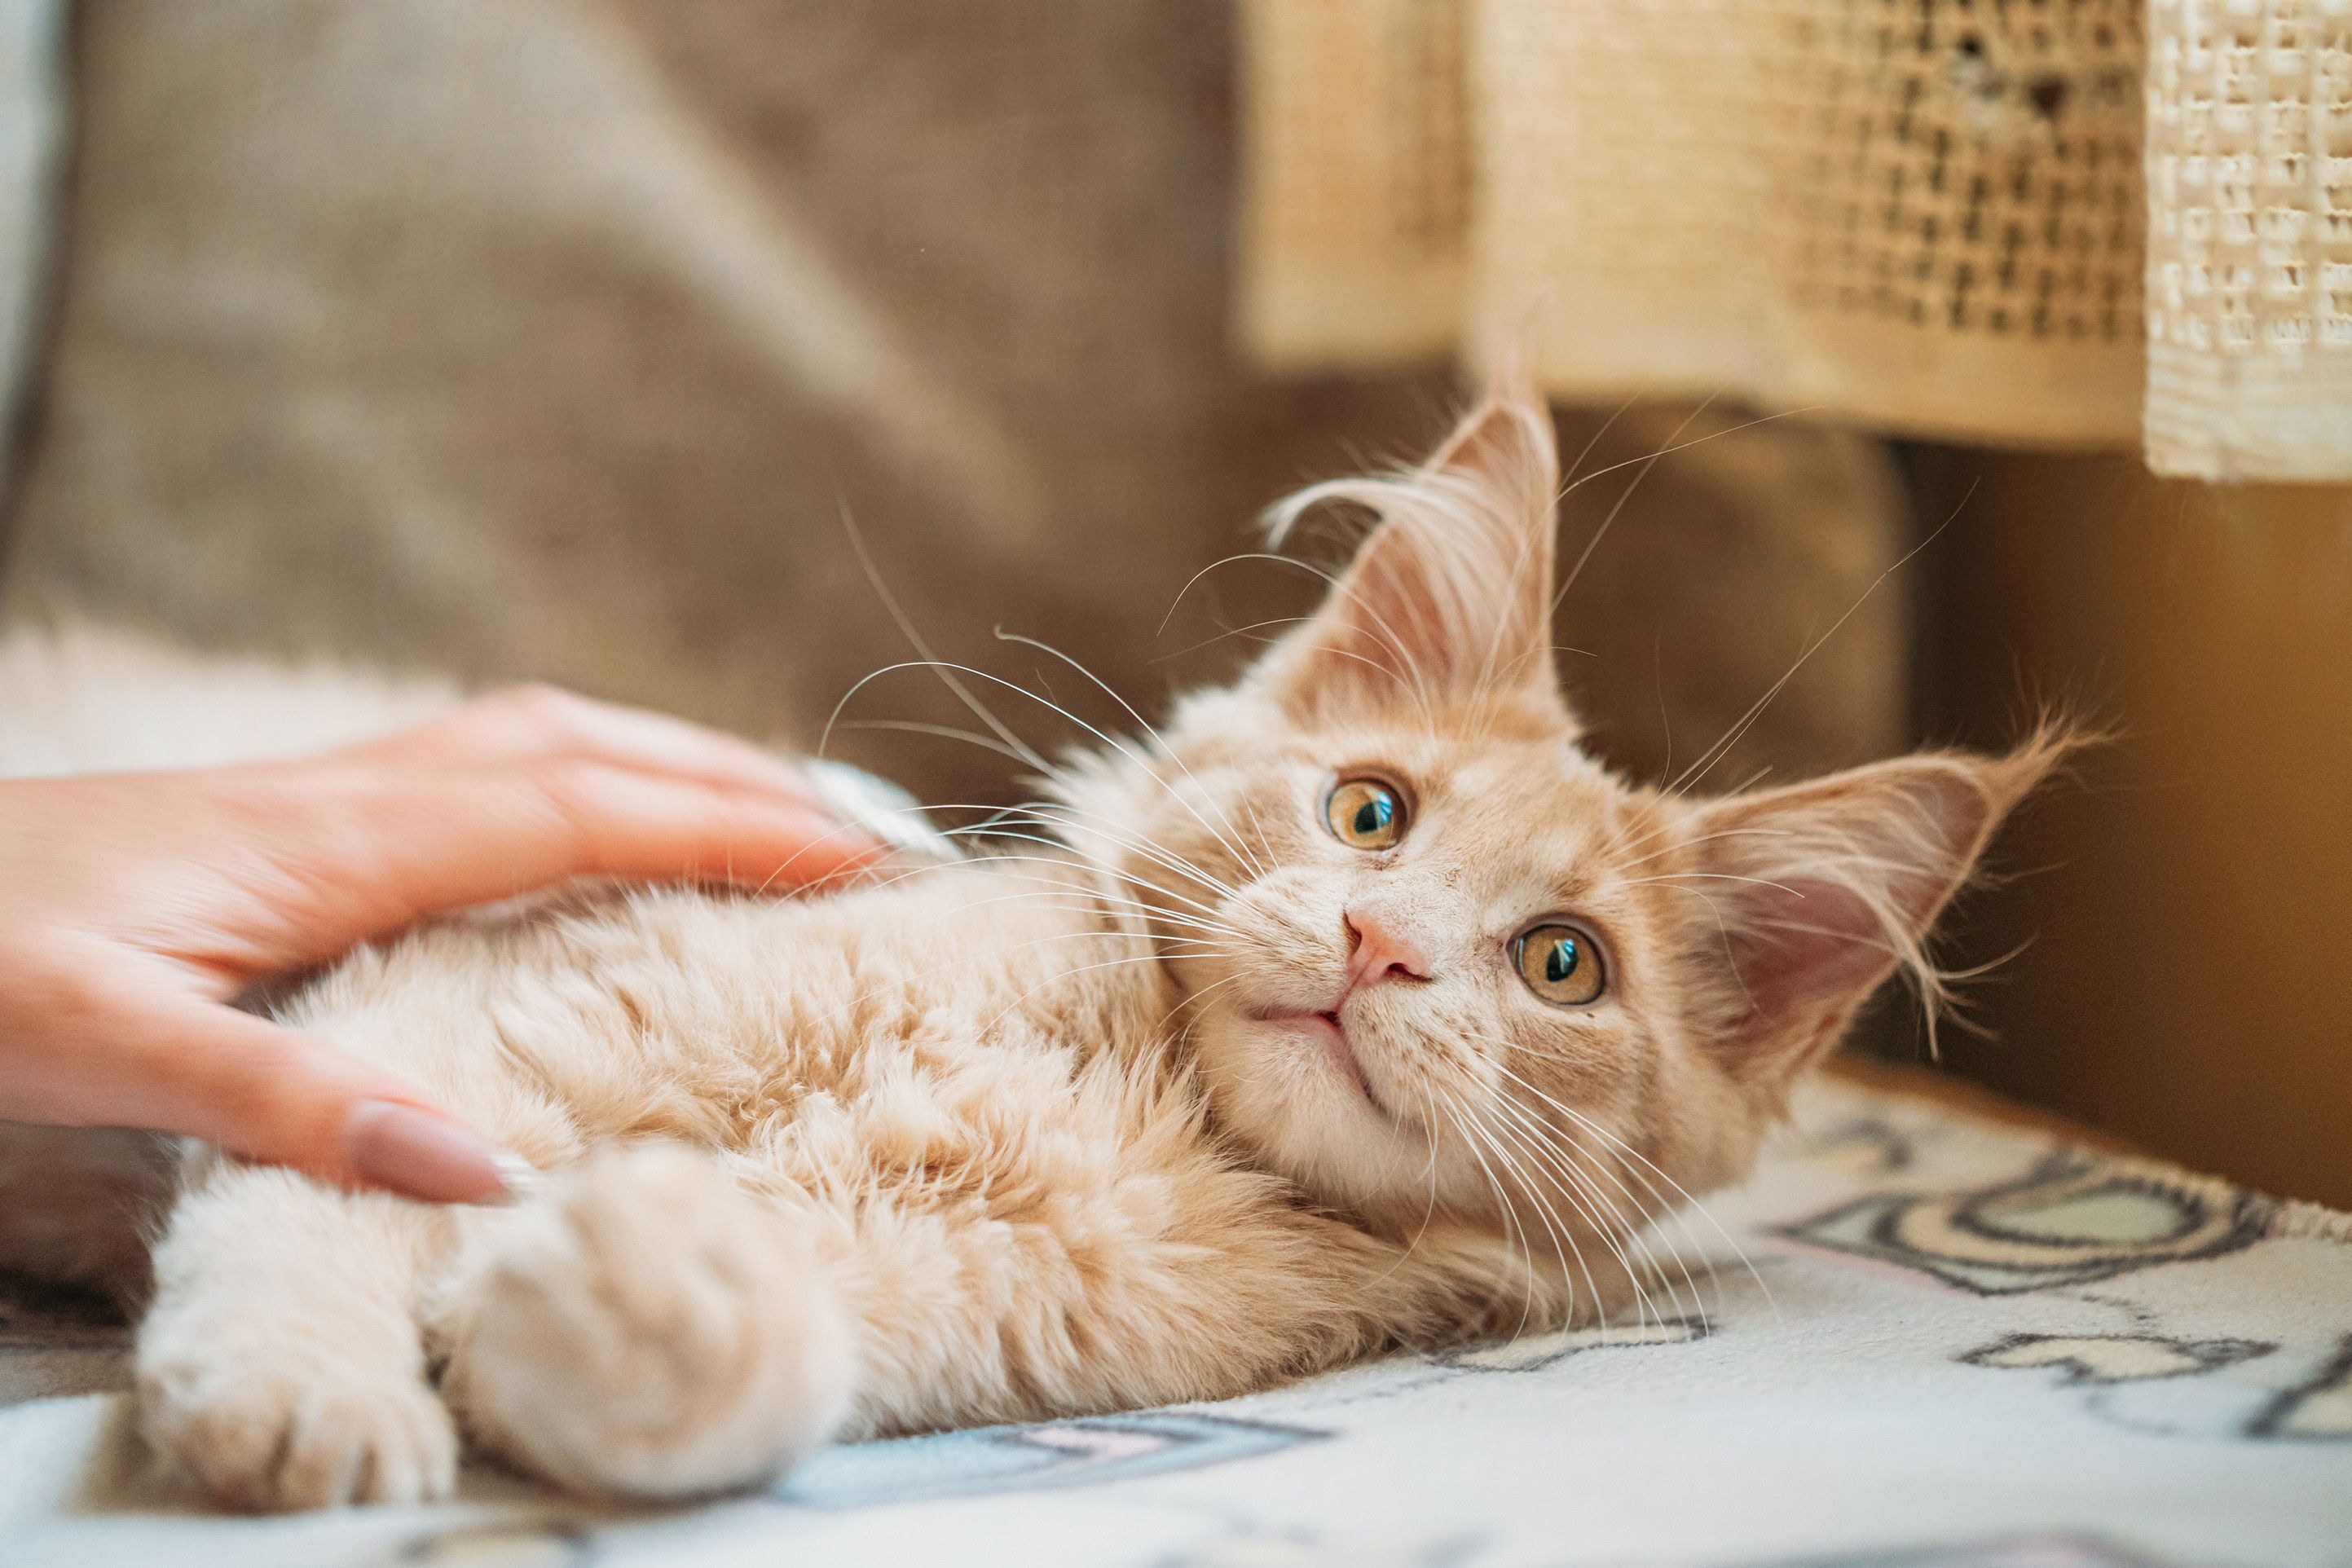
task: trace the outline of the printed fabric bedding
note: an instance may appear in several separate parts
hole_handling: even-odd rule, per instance
[[[1689,1261],[1639,1321],[1371,1364],[1229,1403],[871,1443],[826,1451],[765,1495],[665,1511],[614,1511],[565,1501],[488,1470],[472,1475],[454,1505],[264,1520],[205,1517],[142,1482],[121,1425],[121,1331],[18,1282],[0,1300],[0,1563],[267,1568],[394,1563],[621,1568],[656,1563],[1381,1564],[1903,1564],[1909,1568],[2352,1564],[2352,1218],[1988,1121],[1950,1106],[1832,1079],[1812,1084],[1755,1180],[1654,1244]]]

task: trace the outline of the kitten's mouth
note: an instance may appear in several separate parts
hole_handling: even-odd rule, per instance
[[[1374,1111],[1393,1123],[1399,1120],[1372,1087],[1348,1037],[1347,1031],[1335,1009],[1307,1011],[1271,1010],[1254,1014],[1259,1021],[1292,1025],[1316,1035],[1328,1058],[1353,1085]]]

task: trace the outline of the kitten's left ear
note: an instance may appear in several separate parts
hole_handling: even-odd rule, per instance
[[[1274,510],[1269,523],[1277,542],[1303,513],[1329,502],[1360,505],[1380,520],[1315,616],[1280,642],[1261,666],[1261,678],[1286,706],[1318,707],[1333,700],[1424,703],[1481,692],[1513,691],[1559,702],[1550,644],[1559,463],[1550,411],[1515,361],[1499,371],[1487,394],[1423,465],[1402,476],[1336,480],[1300,492]]]
[[[2007,757],[1931,752],[1873,764],[1803,784],[1711,802],[1693,812],[1688,823],[1696,880],[1685,885],[1707,895],[1691,960],[1712,980],[1719,1014],[1713,1031],[1732,1071],[1750,1079],[1785,1079],[1832,1046],[1857,1006],[1900,965],[1937,986],[1922,947],[1935,918],[1969,877],[2001,819],[2077,742],[2068,731],[2053,723]]]

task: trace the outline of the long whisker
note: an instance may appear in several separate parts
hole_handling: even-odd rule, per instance
[[[1330,479],[1297,491],[1271,507],[1265,515],[1269,539],[1279,548],[1301,518],[1317,509],[1337,502],[1358,506],[1381,518],[1387,513],[1380,498],[1388,498],[1391,506],[1412,493],[1412,481],[1385,478]],[[1401,681],[1419,707],[1425,725],[1435,728],[1435,708],[1426,673],[1409,642],[1380,606],[1350,585],[1348,578],[1325,575],[1334,597],[1345,597],[1358,613],[1369,618],[1376,634],[1395,656],[1408,679]]]
[[[952,670],[977,679],[986,681],[1024,697],[1049,710],[1086,731],[1131,762],[1190,814],[1201,826],[1213,837],[1220,837],[1217,829],[1203,817],[1179,791],[1151,770],[1142,758],[1114,736],[1082,719],[1060,704],[1013,681],[970,666],[934,659],[909,661],[875,673],[887,673],[889,668],[908,667],[908,663],[919,662],[936,667],[943,672]],[[841,700],[845,703],[873,676],[868,676],[856,684]],[[833,717],[828,719],[827,731],[829,734],[833,721],[840,712],[842,704],[836,704]],[[1100,685],[1099,679],[1072,661],[1076,668]],[[1040,762],[1039,765],[1049,774],[1055,774],[1056,771]],[[1059,653],[1041,644],[1034,644],[1045,651]],[[1029,641],[1016,637],[1009,640]],[[1107,684],[1103,689],[1109,691]],[[1009,636],[1000,632],[999,636]]]
[[[1802,650],[1790,668],[1723,736],[1679,775],[1665,792],[1671,796],[1682,795],[1697,784],[1745,734],[1769,704],[1827,642],[1836,635],[1885,583],[1936,542],[1954,523],[1980,484],[1980,475],[1969,486],[1948,517],[1915,546],[1881,572],[1837,620]]]
[[[1312,619],[1310,616],[1287,616],[1270,617],[1241,626],[1223,629],[1215,635],[1171,652],[1154,656],[1149,662],[1155,664],[1169,662],[1213,645],[1228,637],[1244,635],[1276,626],[1302,625]]]
[[[1681,1219],[1679,1212],[1686,1205],[1696,1210],[1714,1224],[1714,1220],[1704,1205],[1675,1184],[1675,1191],[1680,1194],[1680,1200],[1671,1199],[1641,1170],[1623,1163],[1622,1158],[1614,1165],[1593,1162],[1594,1169],[1606,1176],[1623,1193],[1637,1213],[1647,1219],[1653,1212],[1653,1205],[1656,1214],[1675,1216],[1677,1224],[1687,1233],[1687,1224]],[[1598,1132],[1628,1156],[1654,1171],[1656,1167],[1630,1145],[1584,1114],[1563,1103],[1515,1071],[1497,1057],[1494,1061],[1495,1068],[1506,1078],[1552,1109],[1570,1118],[1580,1126]],[[1696,1299],[1696,1284],[1681,1258],[1679,1246],[1667,1237],[1662,1237],[1672,1251]],[[1636,1195],[1626,1184],[1621,1171],[1629,1173],[1643,1184],[1648,1194],[1647,1200]],[[1472,1035],[1471,1038],[1483,1041],[1504,1050],[1512,1049],[1510,1043],[1493,1037]],[[1701,1261],[1712,1279],[1717,1278],[1715,1266],[1706,1248],[1700,1247]],[[1565,1130],[1566,1140],[1590,1159],[1590,1155],[1576,1139],[1574,1129]],[[1738,1252],[1739,1245],[1726,1234],[1724,1238]],[[1610,1206],[1613,1214],[1616,1208],[1612,1202]],[[1663,1178],[1665,1173],[1659,1170],[1658,1174]],[[1645,1254],[1647,1247],[1645,1241],[1643,1245]],[[1598,1191],[1596,1183],[1592,1190]]]
[[[1115,700],[1159,747],[1160,753],[1171,760],[1198,788],[1201,783],[1187,764],[1167,744],[1164,737],[1124,698],[1089,668],[1063,651],[1038,639],[1005,631],[1000,627],[994,631],[997,638],[1030,647],[1061,659]],[[1229,839],[1212,826],[1209,830],[1251,868],[1254,875],[1264,877],[1266,868],[1237,842],[1239,832],[1212,797],[1211,807],[1235,837]]]
[[[1015,756],[1050,777],[1055,773],[1050,763],[1028,746],[955,677],[954,667],[939,658],[884,582],[852,517],[845,499],[840,511],[845,531],[864,573],[895,624],[928,666],[933,668],[950,690],[1008,747]],[[866,681],[862,679],[845,694],[828,719],[815,754],[824,756],[834,720],[838,718],[842,707]]]
[[[1584,462],[1616,422],[1633,407],[1638,398],[1630,396],[1595,429],[1565,471],[1565,482],[1573,485]]]
[[[1609,1166],[1592,1159],[1571,1132],[1544,1124],[1529,1109],[1498,1097],[1497,1107],[1515,1119],[1536,1146],[1549,1157],[1556,1170],[1597,1210],[1606,1210],[1605,1224],[1601,1214],[1588,1210],[1588,1215],[1601,1233],[1633,1286],[1639,1305],[1662,1323],[1667,1321],[1654,1307],[1641,1281],[1644,1270],[1667,1291],[1678,1313],[1683,1310],[1682,1299],[1643,1234],[1650,1219],[1650,1204],[1636,1195]],[[1555,1140],[1565,1143],[1616,1184],[1634,1211],[1630,1218],[1600,1185],[1592,1172],[1578,1170],[1564,1153],[1551,1147]],[[1667,1246],[1692,1295],[1693,1305],[1703,1323],[1706,1310],[1694,1278],[1670,1238]],[[1645,1269],[1635,1270],[1624,1250],[1629,1247],[1641,1252]],[[1502,1070],[1516,1082],[1525,1083],[1505,1067]]]
[[[1528,1256],[1528,1289],[1520,1321],[1511,1336],[1514,1342],[1524,1330],[1532,1306],[1535,1269],[1532,1248],[1507,1192],[1482,1152],[1475,1127],[1458,1103],[1448,1095],[1446,1102],[1456,1135],[1481,1168],[1493,1193],[1505,1225],[1505,1238],[1507,1249],[1515,1235]]]
[[[1717,830],[1670,844],[1626,863],[1626,869],[1635,868],[1661,858],[1707,843],[1733,837],[1760,837],[1785,838],[1791,836],[1785,830],[1756,826],[1745,826]],[[1642,841],[1671,832],[1671,825],[1662,825]],[[1620,848],[1633,847],[1621,840],[1612,840],[1610,848],[1612,853]]]
[[[1691,410],[1669,436],[1665,446],[1640,459],[1636,473],[1591,536],[1550,603],[1555,613],[1601,542],[1638,488],[1664,457],[1682,448],[1675,445],[1691,424],[1696,421],[1720,395],[1719,389]],[[1562,487],[1561,499],[1586,481],[1580,480]],[[1598,479],[1612,469],[1604,467],[1590,478]]]
[[[1249,934],[1231,926],[1172,914],[1141,900],[1103,895],[1078,884],[1045,886],[1036,890],[982,901],[986,903],[1062,899],[1067,902],[1043,906],[1051,911],[1085,915],[1108,915],[1116,920],[1131,918],[1150,924],[1123,928],[1127,934],[1165,942],[1209,940],[1181,934],[1186,931],[1207,932],[1213,938],[1227,939],[1237,950],[1249,942]],[[1174,925],[1177,931],[1152,930],[1158,925]]]
[[[1165,635],[1168,626],[1192,588],[1211,573],[1228,565],[1248,561],[1270,562],[1307,573],[1323,581],[1327,586],[1336,586],[1338,578],[1336,574],[1294,557],[1272,552],[1242,552],[1230,554],[1202,567],[1179,590],[1155,633],[1155,638]]]
[[[1131,832],[1106,815],[1056,802],[1036,802],[1003,811],[989,823],[974,826],[991,836],[1011,839],[1023,836],[1001,830],[997,825],[1034,826],[1059,837],[1047,842],[1087,861],[1108,876],[1129,876],[1127,869],[1104,863],[1087,854],[1083,847],[1070,841],[1071,829],[1078,829],[1099,836],[1118,847],[1147,857],[1163,868],[1179,874],[1222,898],[1233,896],[1239,890],[1145,834]]]
[[[871,731],[914,733],[965,742],[1026,765],[1031,760],[1020,751],[991,737],[954,726],[919,721],[873,719],[844,721],[834,727],[840,731]]]
[[[1564,486],[1560,499],[1617,469],[1638,464],[1652,465],[1664,457],[1781,419],[1800,416],[1816,411],[1820,405],[1810,405],[1763,416],[1640,456],[1604,466]],[[1559,607],[1591,553],[1590,544],[1553,599],[1553,609]],[[1711,395],[1707,402],[1712,403],[1717,395]]]
[[[1419,1226],[1401,1255],[1379,1279],[1382,1280],[1406,1267],[1426,1234],[1437,1206],[1438,1188],[1438,1142],[1433,1133],[1424,1141],[1428,1149],[1424,1173],[1428,1183],[1428,1196]],[[1440,1124],[1427,1094],[1416,1096],[1415,1114],[1424,1128],[1436,1129]]]
[[[1183,903],[1203,919],[1218,919],[1215,909],[1133,871],[1114,875],[1088,861],[1059,840],[989,826],[946,829],[943,837],[978,837],[991,843],[1030,843],[1066,852],[1065,856],[1023,854],[1008,851],[996,851],[948,864],[918,866],[873,887],[885,889],[908,877],[929,871],[996,869],[1016,865],[1034,864],[1061,868],[1082,877],[1090,869],[1115,882],[1125,882],[1156,893],[1174,903]],[[1105,889],[1096,889],[1104,898],[1114,896]],[[1029,877],[1034,873],[1011,873]]]
[[[1638,1310],[1660,1318],[1643,1286],[1641,1272],[1633,1268],[1623,1248],[1626,1240],[1642,1247],[1636,1229],[1585,1172],[1580,1172],[1558,1145],[1564,1141],[1558,1131],[1544,1124],[1528,1110],[1498,1094],[1491,1103],[1507,1120],[1496,1125],[1508,1128],[1561,1185],[1562,1195],[1593,1228],[1597,1238],[1603,1241],[1634,1289]],[[1652,1258],[1650,1261],[1662,1284],[1672,1289]]]
[[[1047,878],[1034,872],[1006,871],[1002,874],[1013,880],[1034,884],[1034,890],[996,895],[961,907],[971,910],[1016,900],[1066,897],[1077,900],[1068,906],[1074,912],[1102,913],[1105,906],[1129,910],[1194,930],[1209,931],[1247,941],[1250,934],[1231,922],[1186,914],[1083,882]],[[975,863],[975,868],[992,872],[999,867],[1030,861],[1055,867],[1066,864],[1045,857],[998,855]]]
[[[1658,874],[1648,877],[1620,879],[1617,885],[1628,887],[1696,879],[1727,881],[1773,888],[1799,898],[1805,897],[1801,890],[1770,879],[1727,873],[1685,872]]]
[[[1606,1224],[1598,1213],[1592,1216],[1635,1292],[1638,1304],[1662,1323],[1668,1321],[1658,1311],[1643,1282],[1645,1275],[1665,1291],[1678,1313],[1684,1310],[1682,1289],[1690,1290],[1690,1309],[1703,1324],[1707,1321],[1703,1298],[1678,1246],[1671,1237],[1659,1236],[1684,1282],[1679,1289],[1661,1263],[1650,1239],[1654,1212],[1671,1212],[1674,1206],[1654,1192],[1647,1200],[1633,1192],[1612,1164],[1596,1159],[1571,1130],[1556,1129],[1541,1121],[1532,1109],[1504,1099],[1499,1103],[1554,1160],[1559,1172],[1596,1211],[1605,1211]],[[1629,1215],[1600,1184],[1603,1176],[1622,1194],[1632,1212]],[[1640,1254],[1643,1268],[1634,1268],[1628,1248]],[[1711,1268],[1702,1249],[1702,1263]]]
[[[1124,869],[1113,874],[1104,868],[1094,867],[1104,874],[1158,894],[1174,903],[1181,903],[1204,918],[1216,919],[1216,908],[1164,886],[1135,870]],[[1029,856],[1003,853],[992,853],[982,858],[979,863],[986,865],[1027,861],[1075,867],[1092,864],[1082,860],[1065,861],[1047,856]],[[1052,848],[1068,848],[1060,840],[992,828],[985,837],[996,841],[1034,843]],[[1167,868],[1188,875],[1184,868],[1170,864]],[[1225,892],[1221,886],[1211,883],[1212,891]]]
[[[1458,1101],[1448,1099],[1456,1112],[1456,1129],[1469,1136],[1469,1150],[1484,1169],[1487,1167],[1481,1147],[1511,1174],[1515,1185],[1537,1201],[1561,1267],[1563,1285],[1569,1300],[1569,1314],[1572,1319],[1574,1293],[1567,1255],[1560,1243],[1556,1216],[1498,1143],[1484,1122]],[[1538,1295],[1537,1266],[1532,1239],[1508,1197],[1505,1184],[1489,1170],[1489,1179],[1510,1220],[1523,1240],[1527,1261],[1527,1285],[1520,1319],[1511,1336],[1514,1341],[1527,1329],[1535,1312]]]
[[[1033,808],[1033,824],[1055,834],[1107,875],[1144,881],[1130,868],[1092,856],[1077,839],[1086,835],[1096,836],[1181,876],[1224,900],[1237,895],[1239,889],[1155,837],[1137,830],[1131,830],[1105,814],[1062,802],[1041,803]]]
[[[1412,677],[1410,681],[1385,666],[1348,650],[1326,650],[1345,654],[1395,679],[1420,705],[1424,720],[1433,721],[1433,710],[1423,675],[1408,645],[1380,610],[1346,588],[1339,575],[1293,557],[1272,552],[1252,552],[1231,554],[1201,569],[1180,590],[1160,628],[1160,635],[1191,588],[1211,571],[1243,561],[1260,560],[1286,565],[1319,578],[1334,594],[1346,593],[1376,624],[1376,629]],[[1273,512],[1272,536],[1278,545],[1300,515],[1330,499],[1342,499],[1351,486],[1367,483],[1378,486],[1385,481],[1340,480],[1308,488],[1279,503]]]
[[[1771,1290],[1741,1246],[1696,1197],[1631,1144],[1591,1118],[1521,1079],[1522,1085],[1553,1109],[1621,1152],[1623,1157],[1665,1184],[1684,1203],[1699,1215],[1733,1250],[1741,1264],[1752,1277],[1769,1303]],[[1649,1185],[1649,1178],[1634,1171],[1635,1177]]]
[[[1511,1124],[1482,1119],[1483,1124],[1493,1138],[1499,1157],[1502,1153],[1501,1141],[1507,1137],[1548,1172],[1556,1172],[1557,1166],[1545,1157],[1546,1152]],[[1598,1320],[1605,1331],[1607,1294],[1601,1289],[1574,1236],[1574,1227],[1560,1221],[1569,1235],[1569,1246],[1575,1253],[1577,1269],[1583,1275]],[[1570,1189],[1555,1184],[1562,1199],[1593,1227],[1597,1238],[1606,1240],[1606,1228]],[[1559,1218],[1542,1194],[1541,1185],[1529,1180],[1526,1171],[1514,1161],[1513,1168],[1517,1179],[1547,1215]],[[1567,1259],[1562,1259],[1563,1270],[1567,1269]]]

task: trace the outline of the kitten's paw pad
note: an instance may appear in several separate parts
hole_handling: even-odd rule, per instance
[[[458,1394],[472,1419],[523,1462],[570,1486],[644,1496],[688,1495],[754,1485],[783,1470],[840,1425],[852,1380],[847,1323],[794,1218],[740,1189],[708,1157],[658,1145],[606,1153],[554,1180],[545,1199],[510,1215],[484,1271]]]
[[[152,1454],[164,1468],[198,1484],[218,1505],[250,1510],[297,1510],[361,1503],[411,1504],[447,1498],[455,1483],[458,1445],[451,1418],[439,1399],[421,1381],[274,1343],[235,1356],[210,1354],[142,1358],[138,1380],[140,1428]]]

